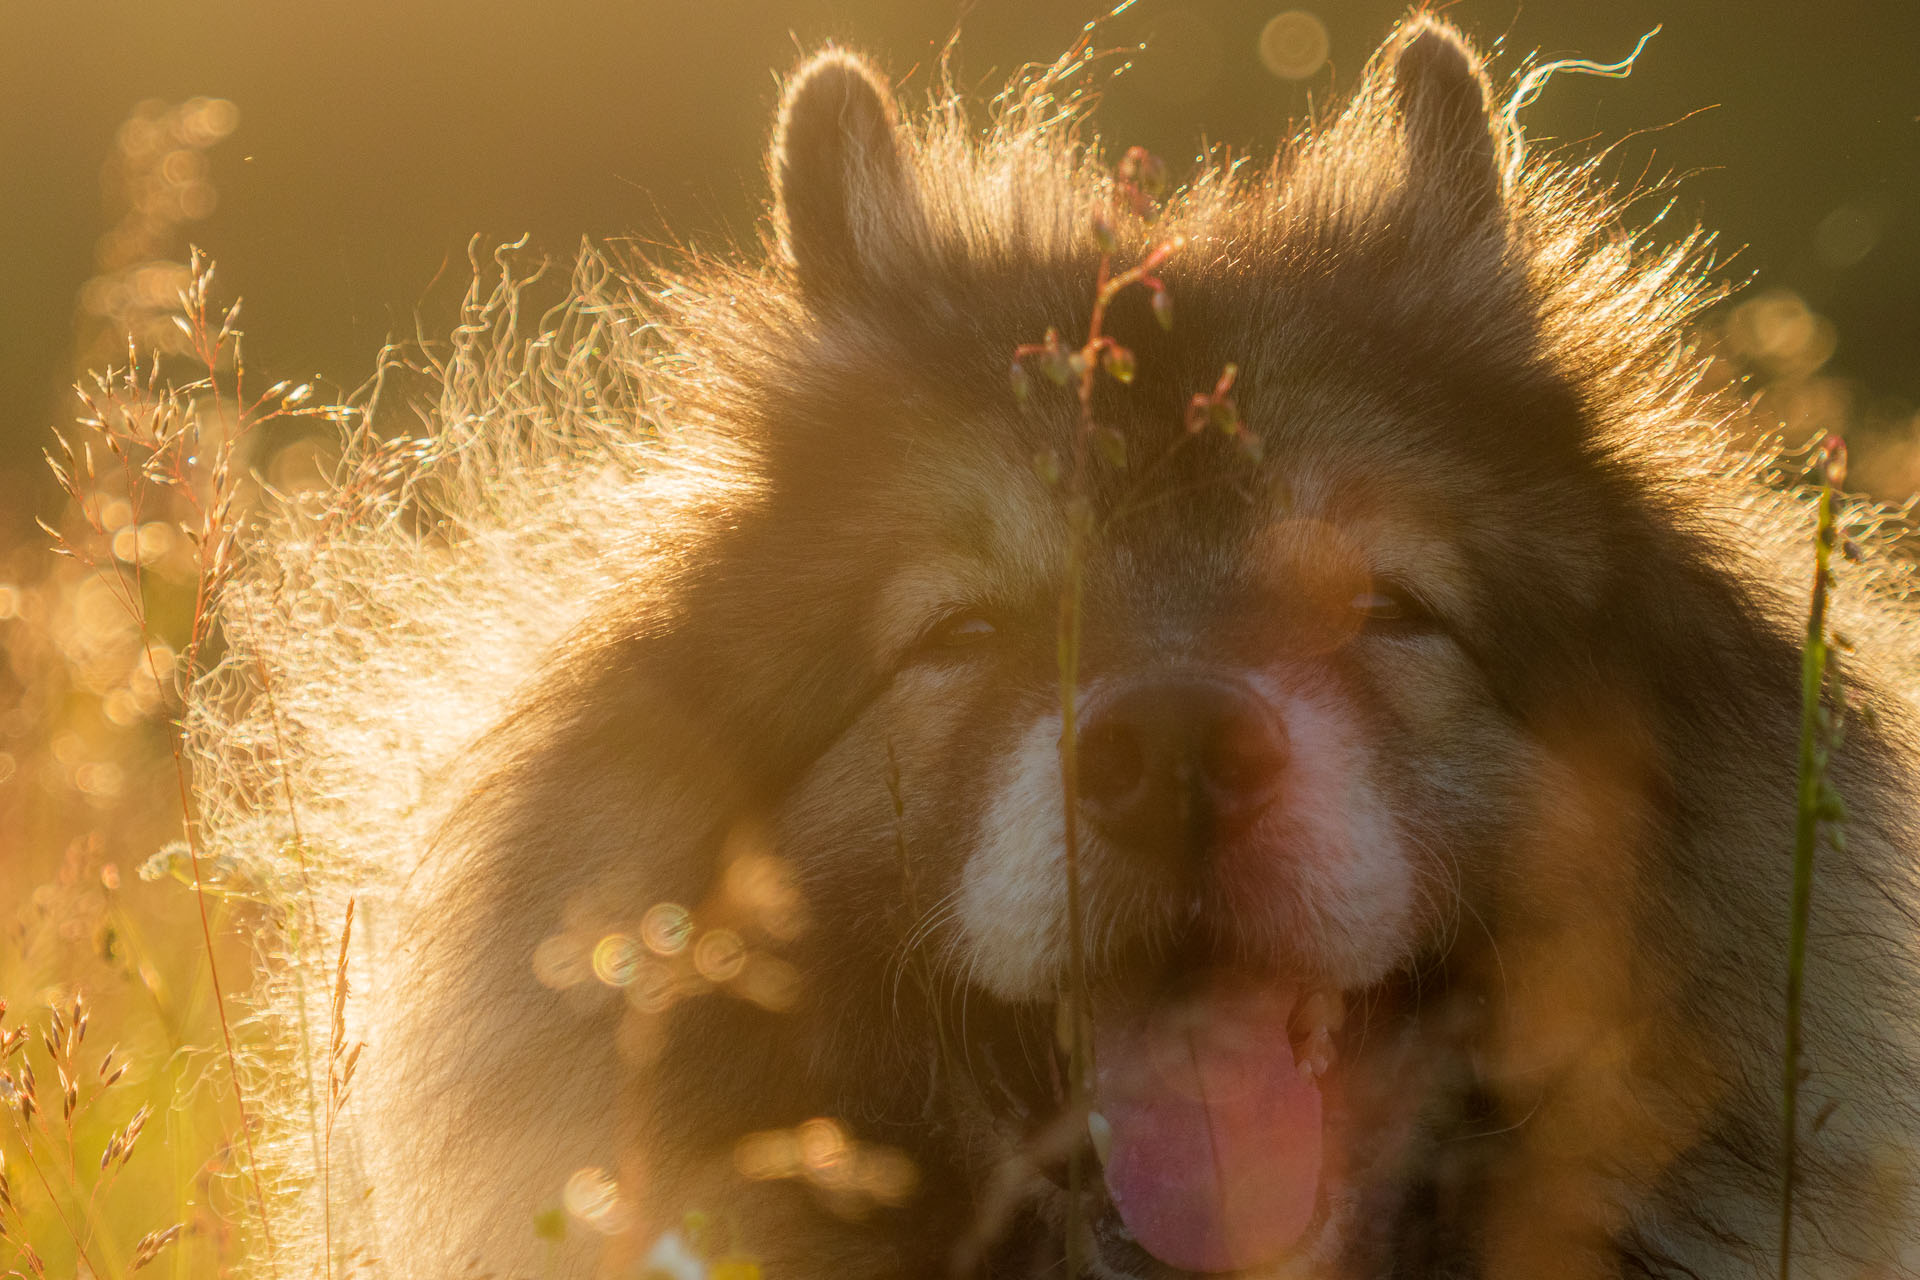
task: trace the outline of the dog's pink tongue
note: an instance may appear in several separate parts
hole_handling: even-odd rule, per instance
[[[1287,1031],[1294,993],[1255,990],[1214,993],[1176,1009],[1095,1019],[1098,1107],[1111,1129],[1104,1175],[1111,1199],[1135,1241],[1160,1260],[1181,1269],[1209,1272],[1240,1270],[1273,1262],[1297,1242],[1312,1216],[1322,1167],[1321,1090],[1296,1070]]]

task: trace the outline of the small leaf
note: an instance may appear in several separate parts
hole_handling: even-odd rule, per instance
[[[1114,343],[1103,350],[1103,363],[1108,374],[1121,384],[1131,384],[1134,380],[1137,369],[1135,357],[1132,350]]]
[[[1151,306],[1155,319],[1163,330],[1170,331],[1173,324],[1173,313],[1171,297],[1165,288],[1154,289],[1151,298]]]
[[[1126,466],[1127,456],[1125,437],[1116,428],[1101,426],[1094,429],[1092,439],[1096,448],[1107,463],[1117,469],[1122,469]]]
[[[1167,188],[1168,172],[1165,163],[1156,155],[1150,153],[1145,156],[1140,173],[1139,184],[1146,193],[1156,198],[1162,195]]]
[[[557,1242],[565,1238],[567,1229],[565,1211],[555,1207],[536,1214],[534,1218],[534,1233],[538,1239]]]
[[[1114,227],[1106,213],[1103,211],[1094,213],[1092,220],[1092,231],[1096,246],[1103,255],[1111,255],[1118,251],[1118,242]]]
[[[1009,377],[1010,388],[1016,403],[1026,403],[1031,393],[1031,378],[1023,363],[1016,359],[1010,366]]]

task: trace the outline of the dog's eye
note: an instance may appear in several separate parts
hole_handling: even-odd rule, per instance
[[[1408,590],[1390,582],[1377,582],[1369,589],[1356,594],[1349,605],[1364,621],[1366,625],[1386,630],[1414,630],[1428,628],[1436,624],[1429,610]]]
[[[941,617],[928,628],[917,647],[924,654],[949,654],[982,644],[998,635],[998,629],[992,620],[977,610],[960,609]]]

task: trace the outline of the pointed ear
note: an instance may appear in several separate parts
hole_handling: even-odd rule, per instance
[[[875,275],[917,238],[918,204],[896,134],[898,118],[893,99],[878,75],[861,58],[829,48],[808,60],[788,82],[777,120],[771,157],[776,223],[781,251],[808,293],[820,298],[836,295]]]
[[[1402,29],[1393,63],[1393,90],[1404,124],[1411,178],[1441,197],[1455,202],[1460,211],[1478,217],[1490,217],[1500,209],[1505,193],[1504,166],[1504,135],[1491,106],[1491,87],[1480,59],[1456,28],[1428,14],[1411,19]]]

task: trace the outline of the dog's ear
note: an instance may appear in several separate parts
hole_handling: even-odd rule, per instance
[[[807,292],[818,299],[842,293],[885,272],[918,237],[918,200],[897,136],[898,116],[892,97],[877,73],[856,55],[829,48],[804,63],[787,84],[776,125],[770,161],[775,199],[775,216],[781,252]]]
[[[1489,218],[1503,208],[1505,131],[1491,106],[1491,88],[1481,60],[1457,29],[1432,15],[1420,15],[1404,25],[1398,35],[1392,78],[1394,95],[1404,126],[1410,178],[1436,197],[1453,203],[1462,214]]]

